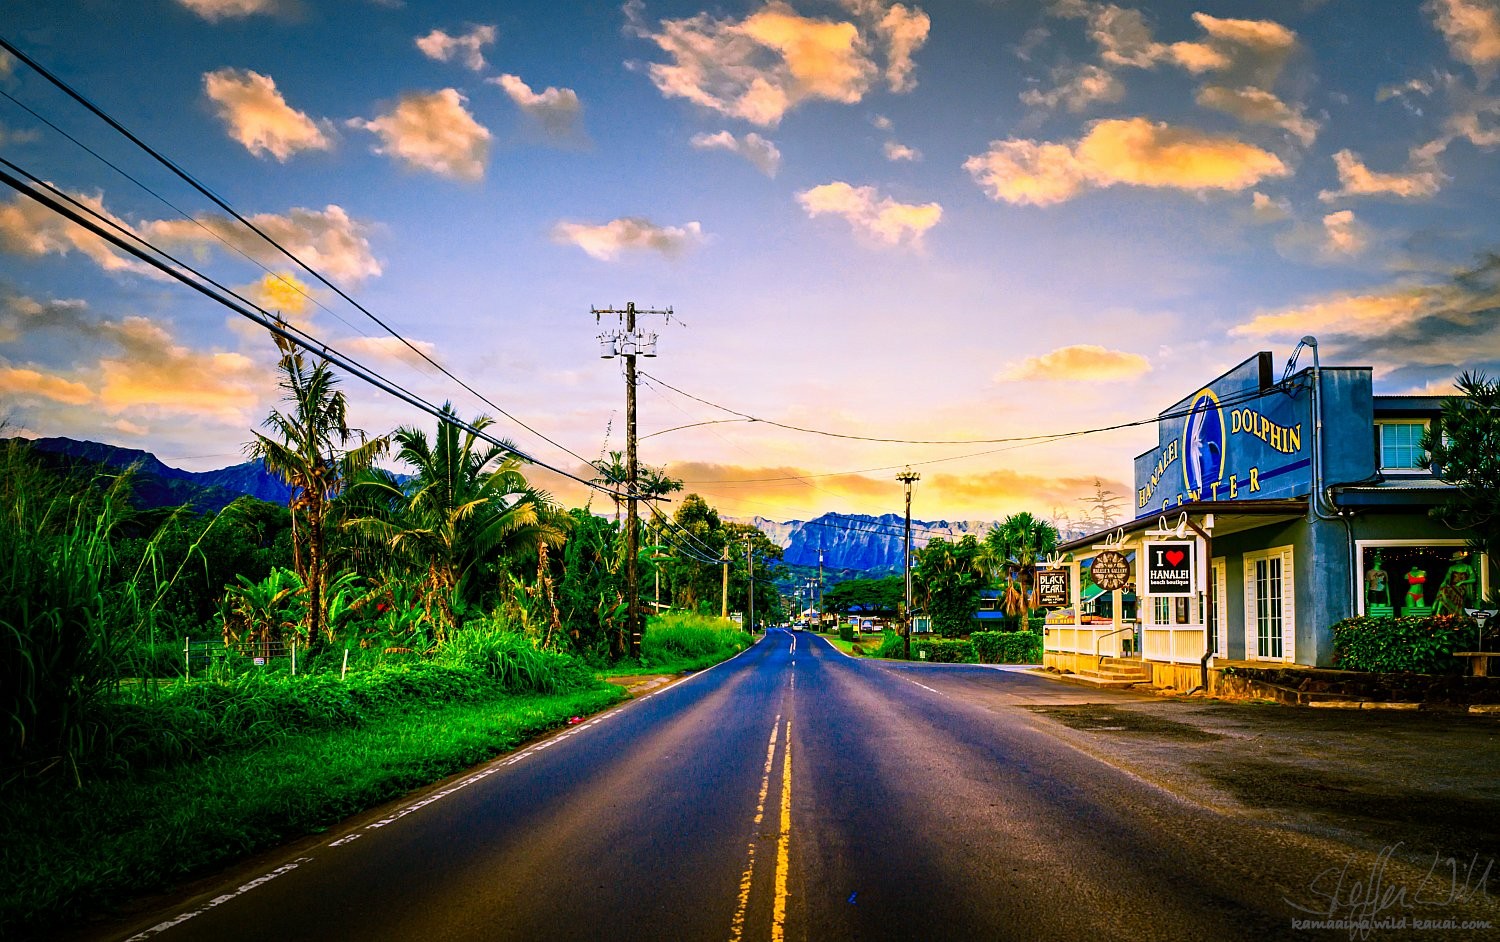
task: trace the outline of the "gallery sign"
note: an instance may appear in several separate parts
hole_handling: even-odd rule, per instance
[[[1092,581],[1102,589],[1110,591],[1122,589],[1130,582],[1130,565],[1125,556],[1118,551],[1108,550],[1098,554],[1093,560],[1090,570]]]
[[[1036,574],[1036,606],[1044,608],[1066,607],[1071,604],[1071,594],[1068,568],[1058,569],[1037,569]]]
[[[1152,596],[1187,597],[1195,594],[1197,586],[1195,544],[1191,541],[1144,542],[1143,551],[1146,560],[1145,573],[1145,593]]]

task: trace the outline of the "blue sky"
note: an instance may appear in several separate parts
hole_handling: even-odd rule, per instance
[[[596,357],[591,305],[673,306],[651,373],[689,393],[763,418],[875,438],[991,439],[1108,425],[1148,417],[1260,349],[1284,358],[1302,334],[1319,336],[1324,363],[1374,367],[1378,392],[1442,392],[1461,369],[1493,369],[1500,353],[1496,325],[1500,117],[1500,8],[1494,0],[1116,4],[1086,1],[935,3],[846,0],[716,4],[405,3],[364,0],[5,0],[0,32],[291,245],[331,279],[493,401],[582,456],[623,445],[619,364]],[[0,194],[0,407],[14,429],[143,447],[184,468],[230,464],[275,400],[274,348],[264,335],[8,193]],[[646,439],[641,452],[736,517],[899,510],[893,468],[909,462],[923,470],[918,516],[989,519],[1017,510],[1075,513],[1096,476],[1124,495],[1130,458],[1156,439],[1150,427],[1026,447],[860,443],[741,423],[707,426]],[[225,223],[220,213],[15,61],[0,66],[0,90],[94,148],[193,218],[186,219],[6,99],[0,99],[0,155],[74,194],[437,403],[450,398],[467,417],[488,409],[442,376],[398,358],[375,325]],[[641,389],[642,433],[727,415],[658,387]],[[422,418],[351,383],[355,423],[375,433]],[[541,458],[574,469],[579,461],[502,419],[496,428]]]

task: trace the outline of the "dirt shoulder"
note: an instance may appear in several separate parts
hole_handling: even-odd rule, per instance
[[[1029,705],[1025,709],[1057,726],[1053,731],[1075,746],[1196,803],[1266,818],[1313,833],[1334,836],[1378,850],[1400,842],[1410,853],[1486,861],[1500,858],[1500,717],[1436,712],[1326,711],[1272,704],[1179,699],[1142,701],[1099,696],[1096,703],[1076,705]]]

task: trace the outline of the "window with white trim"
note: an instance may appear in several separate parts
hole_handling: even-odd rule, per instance
[[[1420,446],[1420,441],[1427,428],[1427,422],[1419,420],[1406,421],[1382,421],[1376,423],[1379,467],[1383,470],[1420,470],[1425,453]]]

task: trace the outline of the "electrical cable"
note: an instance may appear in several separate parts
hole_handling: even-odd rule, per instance
[[[747,414],[686,392],[645,371],[640,371],[639,375],[685,397],[739,417],[744,421],[763,424],[791,431],[848,440],[882,443],[929,445],[993,444],[1004,443],[1023,443],[1062,439],[1125,429],[1155,423],[1167,418],[1183,417],[1192,414],[1192,409],[1176,413],[1162,413],[1148,418],[1107,426],[1063,432],[981,439],[918,440],[865,436],[797,426]],[[1280,382],[1266,389],[1236,395],[1244,398],[1227,397],[1219,402],[1221,406],[1263,397],[1282,390]]]
[[[6,159],[0,156],[0,165],[21,175],[47,192],[39,192],[9,172],[0,169],[0,181],[158,270],[257,324],[285,340],[312,350],[316,345],[318,355],[385,393],[518,456],[524,460],[591,488],[615,495],[619,493],[526,454],[510,444],[451,416],[446,416],[436,407],[300,329],[274,318],[234,292],[182,262],[154,245]],[[128,233],[133,239],[151,250],[147,253],[111,230]],[[107,223],[108,229],[90,220],[90,216]],[[225,298],[210,287],[230,296]],[[188,271],[202,281],[188,277]],[[81,212],[70,208],[68,204],[78,207]]]
[[[514,423],[551,445],[588,465],[588,460],[513,415],[460,379],[365,307],[237,211],[225,200],[170,159],[152,147],[84,96],[1,36],[0,46],[129,140],[231,216],[352,306],[364,314],[415,354],[481,401]]]

